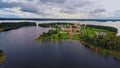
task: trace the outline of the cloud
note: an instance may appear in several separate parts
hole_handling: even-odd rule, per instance
[[[11,3],[5,2],[1,0],[0,3],[0,8],[10,8],[15,7],[21,5],[18,3]]]
[[[64,3],[65,0],[40,0],[41,2],[46,3],[50,2],[50,3],[54,2],[52,3]]]
[[[120,10],[120,9],[118,6],[116,9],[112,10],[112,8],[110,9],[110,6],[109,8],[105,7],[109,5],[104,5],[106,4],[110,1],[106,0],[108,1],[103,0],[99,1],[101,0],[0,0],[0,12],[1,10],[2,14],[0,14],[2,17],[3,15],[8,16],[6,15],[13,17],[11,16],[18,17],[40,17],[51,18],[49,17],[58,18],[96,18],[96,17],[100,18],[109,17],[118,16],[116,12],[116,10]],[[112,11],[113,12],[108,11],[108,9]],[[7,13],[7,14],[4,13],[8,12]]]
[[[106,10],[102,8],[103,9],[100,8],[96,8],[98,9],[93,9],[95,10],[89,12],[92,14],[101,13],[103,12],[106,12]]]

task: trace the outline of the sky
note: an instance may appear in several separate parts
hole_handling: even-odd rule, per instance
[[[82,18],[93,18],[91,19],[100,18],[104,18],[102,19],[106,18],[108,19],[109,18],[113,18],[111,19],[115,18],[119,19],[120,17],[120,0],[0,0],[0,18],[70,18],[74,19],[75,17],[75,19]]]

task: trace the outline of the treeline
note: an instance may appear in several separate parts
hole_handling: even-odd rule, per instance
[[[37,25],[33,22],[16,22],[12,23],[8,22],[2,22],[4,23],[0,23],[0,28],[2,28],[13,27],[17,27],[30,26],[35,26]]]
[[[92,36],[83,35],[81,38],[81,39],[85,44],[85,45],[97,47],[103,48],[109,50],[115,50],[120,51],[120,36],[111,35],[101,36],[94,36],[90,37]]]
[[[97,28],[102,29],[108,30],[109,31],[117,33],[117,29],[113,27],[107,26],[94,25],[87,25],[87,27]]]
[[[41,27],[57,27],[57,25],[68,25],[66,24],[72,25],[74,23],[63,23],[57,22],[59,23],[43,23],[38,25]]]
[[[18,28],[26,26],[33,26],[37,25],[33,22],[13,22],[15,23],[7,22],[2,22],[4,23],[0,23],[0,30],[1,28],[0,33],[2,31],[6,31]]]
[[[55,39],[56,38],[52,37],[52,35],[57,33],[57,31],[55,30],[49,30],[47,33],[43,32],[42,35],[41,35],[35,40],[39,41],[51,39]]]
[[[57,31],[55,30],[49,30],[46,34],[44,31],[42,35],[39,36],[43,37],[41,36],[45,37],[49,37],[54,34],[57,34]]]

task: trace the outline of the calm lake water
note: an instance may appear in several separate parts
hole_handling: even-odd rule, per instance
[[[48,30],[48,28],[34,27],[25,27],[21,28],[5,32],[0,33],[0,49],[2,49],[5,53],[7,57],[7,59],[1,66],[0,64],[0,68],[120,68],[120,61],[115,60],[112,56],[104,56],[100,54],[94,52],[87,48],[86,48],[78,41],[67,40],[62,42],[53,42],[49,41],[39,42],[39,43],[34,40],[35,38],[39,36],[39,34],[42,34],[42,32],[47,32]]]

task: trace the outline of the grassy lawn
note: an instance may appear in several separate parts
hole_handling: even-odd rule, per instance
[[[117,33],[109,31],[104,29],[92,28],[88,27],[86,30],[89,36],[95,35],[95,32],[104,32],[110,35],[115,35]]]
[[[97,28],[88,27],[86,28],[85,29],[89,36],[91,36],[95,35],[95,32],[104,32],[110,35],[116,35],[116,33],[114,32],[109,31],[109,30]],[[81,30],[84,30],[84,26],[81,26]]]
[[[61,38],[64,39],[69,39],[70,38],[68,34],[61,34]]]
[[[80,39],[79,35],[74,35],[73,38],[75,40],[79,40]]]
[[[60,34],[61,35],[61,39],[69,39],[69,35],[67,34]],[[57,39],[59,35],[59,34],[54,34],[50,37],[54,39],[55,37]]]
[[[55,39],[53,38],[58,38],[58,34],[54,34],[50,37],[52,38]]]

